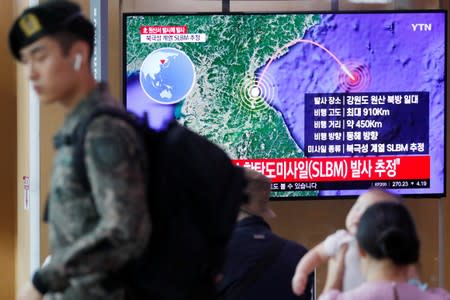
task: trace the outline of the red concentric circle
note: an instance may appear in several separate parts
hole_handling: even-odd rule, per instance
[[[365,65],[353,63],[346,64],[347,68],[353,76],[351,77],[346,73],[342,70],[340,71],[339,76],[339,86],[343,91],[348,92],[361,92],[366,90],[370,84],[371,80],[370,72],[367,66]]]

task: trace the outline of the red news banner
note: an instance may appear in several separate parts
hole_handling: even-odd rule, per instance
[[[337,181],[355,181],[362,180],[366,181],[422,179],[430,179],[430,156],[402,156],[362,157],[324,158],[297,158],[275,159],[249,159],[233,160],[233,163],[240,166],[251,168],[262,173],[271,179],[273,183],[282,182],[314,182]]]
[[[156,25],[155,26],[151,25],[142,25],[139,30],[141,43],[158,43],[163,42],[186,43],[199,43],[206,42],[208,36],[204,33],[197,33],[189,32],[187,25],[162,26]]]
[[[188,27],[186,26],[141,26],[140,29],[140,34],[187,34],[188,32]]]

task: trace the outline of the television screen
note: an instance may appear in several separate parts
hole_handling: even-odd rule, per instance
[[[446,12],[435,11],[400,11],[312,13],[155,14],[143,13],[123,14],[124,48],[124,97],[127,108],[139,114],[148,113],[150,126],[159,131],[174,119],[222,147],[237,165],[256,169],[272,179],[272,199],[303,199],[359,195],[363,190],[373,187],[384,188],[403,195],[443,196],[445,191]]]

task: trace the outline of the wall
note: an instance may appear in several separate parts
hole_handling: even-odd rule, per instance
[[[22,181],[18,178],[16,169],[17,157],[16,153],[17,149],[16,137],[17,129],[16,102],[15,78],[16,74],[15,69],[15,64],[10,55],[7,40],[7,29],[10,25],[12,20],[14,7],[12,2],[9,1],[2,4],[2,8],[0,11],[0,38],[3,42],[0,45],[0,57],[2,57],[2,67],[0,70],[0,89],[2,92],[2,115],[0,119],[0,138],[1,136],[4,144],[0,148],[0,165],[1,167],[0,180],[0,264],[2,267],[2,272],[0,272],[0,299],[13,299],[14,295],[15,273],[15,266],[14,262],[16,235],[17,231],[16,226],[16,211],[17,207],[16,202],[16,183]]]
[[[152,12],[200,12],[204,11],[209,12],[216,11],[220,12],[222,8],[222,1],[212,0],[177,0],[157,1],[134,0],[130,1],[121,1],[122,12],[141,12],[145,11]],[[230,11],[268,11],[275,10],[279,11],[300,10],[328,10],[330,7],[330,0],[310,0],[294,1],[290,0],[270,1],[266,0],[260,1],[248,0],[250,1],[230,1]]]
[[[24,201],[23,200],[25,196],[23,187],[22,176],[29,176],[29,105],[28,101],[29,91],[29,84],[24,69],[18,62],[14,71],[16,72],[16,81],[12,83],[11,87],[16,87],[15,92],[17,93],[16,98],[15,105],[17,112],[17,165],[16,174],[17,179],[15,183],[17,192],[16,221],[15,225],[16,229],[15,252],[15,277],[14,275],[16,297],[18,296],[17,293],[25,282],[29,280],[30,275],[29,268],[30,263],[29,258],[29,211],[25,209]],[[28,0],[18,0],[14,2],[14,9],[12,14],[14,17],[9,20],[8,25],[4,27],[6,32],[9,28],[13,20],[28,4]],[[6,57],[14,63],[10,54]],[[13,299],[12,297],[7,299]]]
[[[444,269],[444,286],[448,289],[450,289],[450,225],[450,211],[449,188],[450,184],[449,167],[449,163],[447,160],[446,170],[446,175],[447,199],[443,203],[442,208],[440,212],[444,219],[443,225],[444,230],[443,234],[444,238],[443,246],[441,251],[446,253],[444,259],[439,262]],[[447,148],[448,150],[450,139],[450,130],[448,130],[449,124],[448,105],[448,98],[450,94],[450,86],[448,78],[448,73],[450,69],[449,55],[450,33],[450,26],[449,15],[447,15],[447,134],[446,138],[447,144]],[[447,13],[450,9],[450,2],[445,0],[440,0],[441,7],[447,10]],[[450,157],[447,154],[447,159]]]

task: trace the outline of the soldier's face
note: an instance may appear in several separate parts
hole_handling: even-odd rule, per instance
[[[35,42],[23,48],[20,52],[22,61],[26,68],[27,75],[31,82],[42,103],[48,104],[58,102],[63,104],[70,99],[71,95],[74,91],[75,81],[73,62],[69,55],[64,55],[62,50],[57,41],[49,37],[44,37],[39,39]]]

